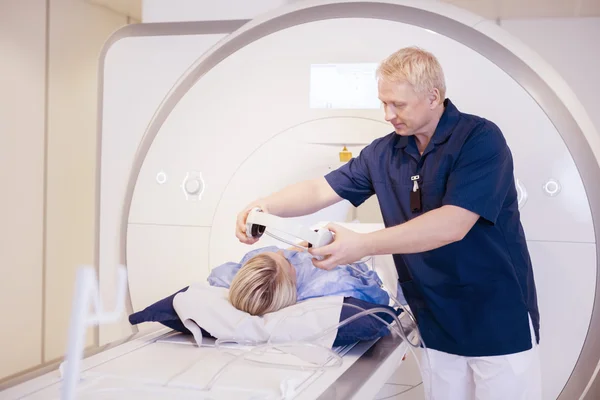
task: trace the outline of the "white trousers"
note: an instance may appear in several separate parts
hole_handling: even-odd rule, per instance
[[[533,348],[527,351],[502,356],[480,357],[467,357],[450,354],[430,349],[421,352],[421,368],[423,379],[426,400],[541,400],[542,396],[539,352],[530,318],[530,326]]]

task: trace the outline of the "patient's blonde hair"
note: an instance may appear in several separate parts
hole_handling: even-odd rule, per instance
[[[297,296],[295,280],[279,266],[274,258],[266,254],[260,254],[253,257],[242,266],[232,281],[229,291],[229,299],[233,306],[252,315],[262,315],[279,310],[296,303]]]
[[[436,57],[431,53],[417,47],[406,47],[395,52],[382,61],[376,72],[378,78],[393,82],[401,82],[405,81],[411,84],[416,93],[422,94],[437,88],[439,91],[441,100],[445,98],[446,92],[445,77],[441,66]]]

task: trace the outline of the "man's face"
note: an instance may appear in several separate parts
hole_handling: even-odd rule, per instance
[[[385,112],[385,119],[393,125],[396,133],[402,136],[407,136],[422,133],[432,118],[432,97],[425,94],[420,95],[415,92],[412,86],[407,82],[390,82],[379,78],[378,85],[378,96],[381,101]]]

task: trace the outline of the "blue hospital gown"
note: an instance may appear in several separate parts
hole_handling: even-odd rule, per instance
[[[339,296],[352,297],[376,304],[389,305],[389,295],[382,287],[382,282],[377,274],[368,268],[365,263],[357,263],[352,266],[361,272],[360,273],[348,266],[338,266],[332,270],[328,271],[317,268],[313,265],[311,255],[306,252],[284,250],[284,256],[296,270],[297,294],[297,302],[316,297],[329,296]],[[248,252],[239,263],[229,262],[221,265],[213,269],[207,280],[211,286],[229,288],[235,275],[246,261],[258,254],[265,252],[276,252],[282,249],[275,246],[270,246]]]

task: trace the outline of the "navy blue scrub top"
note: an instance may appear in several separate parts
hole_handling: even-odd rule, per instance
[[[444,111],[430,142],[421,156],[413,136],[400,136],[394,132],[376,140],[362,150],[360,154],[338,169],[326,175],[326,179],[339,196],[358,206],[376,193],[386,228],[411,220],[428,211],[447,205],[462,207],[479,215],[478,221],[462,240],[422,253],[393,255],[403,293],[417,319],[420,332],[426,347],[461,356],[489,356],[509,354],[530,349],[532,345],[529,322],[531,316],[536,338],[539,344],[539,314],[532,266],[520,218],[511,152],[500,129],[486,119],[460,112],[447,98]],[[422,212],[412,213],[410,206],[410,192],[414,186],[410,178],[415,175],[420,175],[419,183],[422,193]]]

